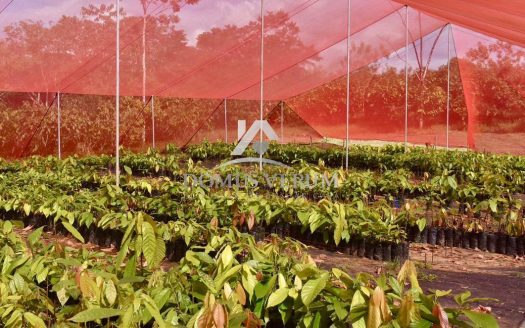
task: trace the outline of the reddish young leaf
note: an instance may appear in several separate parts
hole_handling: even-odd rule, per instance
[[[255,219],[254,212],[252,211],[250,211],[250,215],[248,221],[248,229],[251,231],[255,224]]]
[[[245,222],[245,213],[242,213],[240,217],[239,224],[240,222],[240,226],[243,226]]]
[[[434,316],[438,318],[440,323],[438,327],[438,325],[434,325],[433,328],[451,328],[450,324],[449,323],[447,314],[439,304],[435,304],[432,312]]]
[[[246,306],[246,295],[244,290],[240,283],[238,284],[237,285],[235,291],[238,297],[239,301],[240,304],[244,306],[245,304]]]
[[[213,312],[213,320],[216,328],[225,328],[227,324],[227,314],[222,304],[216,303]]]

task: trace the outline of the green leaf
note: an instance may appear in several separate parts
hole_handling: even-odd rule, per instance
[[[33,327],[38,328],[46,328],[46,324],[45,323],[41,318],[34,314],[30,312],[25,312],[23,315],[24,319]]]
[[[130,327],[132,326],[131,323],[133,316],[134,312],[133,309],[133,305],[130,305],[124,313],[121,318],[121,327]]]
[[[340,302],[335,297],[333,300],[333,304],[335,312],[339,320],[343,320],[348,316],[348,312],[345,308],[345,307],[344,303]]]
[[[226,246],[221,255],[221,261],[223,265],[225,268],[229,266],[233,261],[233,253],[231,248],[228,244],[228,246]]]
[[[27,240],[29,241],[30,245],[35,245],[40,239],[44,227],[40,227],[32,232],[28,235]]]
[[[306,306],[310,305],[312,302],[319,294],[325,287],[329,277],[328,273],[323,273],[320,278],[308,281],[303,285],[301,292],[301,298],[303,302]]]
[[[137,218],[133,218],[129,223],[123,237],[122,242],[123,244],[127,242],[129,242],[130,236],[131,236],[136,224]]]
[[[63,288],[56,293],[57,295],[57,297],[61,305],[64,306],[67,302],[69,298],[67,295],[66,290],[67,289]]]
[[[161,236],[157,236],[156,254],[155,256],[154,265],[155,267],[159,265],[164,259],[166,256],[166,245],[164,241]]]
[[[44,281],[47,277],[49,272],[49,267],[47,267],[42,270],[36,275],[37,282],[40,283]]]
[[[411,287],[416,289],[421,290],[419,283],[417,279],[417,270],[415,265],[413,261],[407,260],[403,265],[399,271],[398,274],[398,282],[402,285],[405,283],[406,279],[410,279]]]
[[[211,293],[215,294],[218,292],[216,288],[215,282],[213,280],[210,276],[203,272],[198,272],[199,278],[200,278],[202,283],[208,288]]]
[[[280,288],[276,290],[270,295],[270,296],[268,300],[267,308],[273,307],[278,305],[284,302],[288,296],[289,289],[287,288]]]
[[[448,295],[451,294],[452,290],[443,291],[441,290],[436,290],[435,293],[436,296],[439,297],[443,297]]]
[[[82,272],[80,275],[79,282],[79,286],[81,291],[84,298],[95,298],[100,292],[96,283],[89,275],[87,272]]]
[[[464,313],[472,322],[475,326],[473,327],[480,328],[499,328],[499,325],[495,318],[492,315],[475,311],[465,310]]]
[[[130,167],[126,166],[124,166],[125,173],[126,172],[128,175],[132,175],[132,169]]]
[[[137,258],[136,254],[132,256],[127,263],[124,270],[123,275],[124,278],[130,278],[135,277],[136,274],[137,264],[136,265]]]
[[[121,248],[118,253],[115,259],[115,266],[118,268],[120,268],[123,263],[125,257],[127,256],[129,248],[129,241],[126,242],[121,244]]]
[[[335,226],[334,233],[334,240],[337,246],[340,243],[343,233],[347,227],[346,214],[345,208],[343,204],[338,204],[334,206],[336,210],[336,215],[334,219]]]
[[[279,288],[287,288],[288,286],[285,278],[283,274],[279,272],[278,277]]]
[[[68,320],[79,323],[91,322],[94,321],[108,318],[116,316],[119,316],[124,312],[121,310],[109,308],[93,308],[95,309],[90,309],[80,312],[73,317]]]
[[[422,232],[425,228],[427,224],[427,222],[425,218],[421,218],[423,219],[420,219],[416,221],[419,231]]]
[[[155,302],[155,303],[159,309],[162,309],[166,303],[167,303],[170,298],[172,294],[172,291],[168,288],[166,288],[161,291],[155,294],[153,298],[153,299]]]
[[[15,273],[13,277],[12,281],[16,287],[19,293],[20,292],[24,291],[26,284],[24,278],[20,275],[21,274]]]
[[[258,318],[262,317],[264,309],[264,307],[265,299],[263,298],[256,300],[255,305],[253,312]]]
[[[22,315],[20,311],[18,310],[14,310],[11,314],[9,319],[5,324],[5,326],[10,327],[14,327],[18,326],[18,327],[22,326]]]
[[[455,190],[456,188],[457,190],[457,184],[456,180],[454,176],[448,176],[447,179],[449,184],[451,188]]]
[[[352,322],[352,328],[367,328],[366,325],[366,321],[364,317],[362,317],[360,318],[354,322]]]
[[[256,285],[254,289],[256,298],[261,299],[265,298],[274,287],[277,279],[277,276],[274,275],[269,279],[267,283],[264,284],[261,282]]]
[[[113,305],[115,303],[117,296],[117,291],[114,282],[111,280],[109,280],[105,282],[105,296],[108,301],[110,305]]]
[[[31,212],[31,205],[30,205],[26,203],[26,204],[23,205],[23,209],[25,214],[27,215],[25,216],[29,216]]]
[[[159,328],[163,328],[167,326],[166,325],[155,302],[147,295],[144,294],[140,296],[142,296],[144,303],[145,306],[148,311],[155,320]]]
[[[489,205],[492,212],[495,213],[497,212],[497,200],[495,199],[489,199]]]
[[[5,221],[3,227],[3,233],[5,234],[9,234],[12,230],[13,226],[11,222],[9,221]]]
[[[344,219],[342,219],[338,217],[337,216],[334,220],[335,225],[334,234],[334,240],[336,245],[339,245],[340,241],[341,241],[342,235],[344,228]]]
[[[146,260],[149,267],[153,267],[157,264],[155,262],[157,250],[157,240],[154,228],[151,223],[147,221],[143,221],[142,226],[142,248],[143,254]]]
[[[86,242],[78,230],[73,227],[70,223],[66,221],[62,221],[62,225],[77,239],[81,242],[84,243]]]
[[[226,271],[227,272],[222,273],[216,277],[214,282],[215,282],[216,289],[219,290],[223,288],[224,283],[239,271],[240,271],[242,267],[241,265],[237,265]]]
[[[314,318],[312,325],[312,328],[321,328],[321,324],[322,316],[320,312],[316,312]]]
[[[250,268],[247,264],[243,264],[243,270],[241,279],[242,285],[244,289],[250,296],[250,297],[253,296],[255,287],[257,285],[257,281],[256,276],[252,273]]]

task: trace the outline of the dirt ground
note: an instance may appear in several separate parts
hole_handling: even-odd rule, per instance
[[[492,312],[498,319],[501,327],[506,328],[518,327],[519,323],[525,319],[525,260],[502,255],[458,248],[448,248],[419,244],[411,244],[410,251],[410,258],[418,263],[421,285],[426,291],[433,290],[452,290],[454,294],[460,293],[466,290],[470,290],[474,297],[496,298],[498,302],[486,302],[482,305],[492,307]],[[380,262],[312,248],[310,253],[319,266],[326,268],[338,267],[352,274],[360,272],[367,272],[376,275],[381,272],[391,272],[399,269],[390,263]],[[452,298],[447,298],[444,303],[451,305],[455,303]]]
[[[521,132],[505,133],[498,133],[477,131],[474,136],[475,140],[475,149],[480,152],[501,153],[508,153],[516,155],[525,155],[525,133]],[[395,143],[402,143],[404,140],[404,131],[402,127],[398,125],[398,131],[390,132],[380,131],[376,132],[366,127],[356,123],[350,126],[350,137],[351,143],[373,145],[380,146]],[[429,144],[435,146],[444,146],[446,143],[446,125],[435,125],[426,127],[422,129],[414,126],[409,126],[408,135],[408,140],[409,144],[417,144],[422,145]],[[452,127],[449,133],[449,145],[453,148],[463,148],[467,147],[467,131],[463,130],[458,130]],[[340,125],[320,126],[315,127],[325,136],[345,136],[345,124]]]

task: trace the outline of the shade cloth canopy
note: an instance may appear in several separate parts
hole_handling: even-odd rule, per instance
[[[524,120],[525,72],[522,48],[525,44],[525,6],[522,0],[491,1],[483,0],[264,0],[264,35],[261,41],[261,0],[121,0],[120,56],[120,96],[140,96],[144,101],[152,96],[164,99],[192,99],[190,107],[187,101],[172,102],[164,110],[197,120],[183,137],[171,135],[172,142],[183,145],[192,137],[207,138],[190,129],[202,128],[206,121],[210,132],[215,124],[228,124],[225,120],[214,118],[224,99],[247,101],[235,107],[249,119],[255,119],[260,98],[261,45],[264,44],[263,99],[266,113],[273,113],[276,106],[283,102],[307,128],[301,129],[324,137],[345,138],[345,126],[348,24],[350,12],[350,106],[352,139],[403,141],[405,102],[405,64],[408,70],[409,100],[408,126],[411,142],[443,144],[451,129],[457,131],[451,138],[453,145],[485,149],[476,134],[486,131],[497,133],[522,133]],[[0,0],[0,91],[11,92],[115,96],[116,13],[114,0]],[[522,143],[507,151],[521,153],[523,147]],[[87,110],[90,105],[76,101],[77,110],[83,106]],[[37,119],[33,128],[41,128],[43,120]]]

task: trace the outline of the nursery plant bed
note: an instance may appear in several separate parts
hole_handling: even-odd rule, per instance
[[[525,303],[523,299],[523,292],[525,288],[525,259],[467,249],[433,246],[426,244],[410,244],[410,258],[419,262],[418,270],[422,273],[421,285],[426,290],[447,290],[451,289],[455,291],[470,290],[475,295],[482,295],[484,297],[497,299],[501,302],[487,302],[482,305],[491,307],[493,313],[498,319],[501,327],[517,327],[520,322],[525,319]],[[394,273],[400,267],[388,262],[382,262],[314,248],[310,248],[310,253],[315,261],[323,268],[340,268],[352,274],[360,272],[365,272],[375,275],[387,272]],[[449,298],[450,306],[455,302]]]

